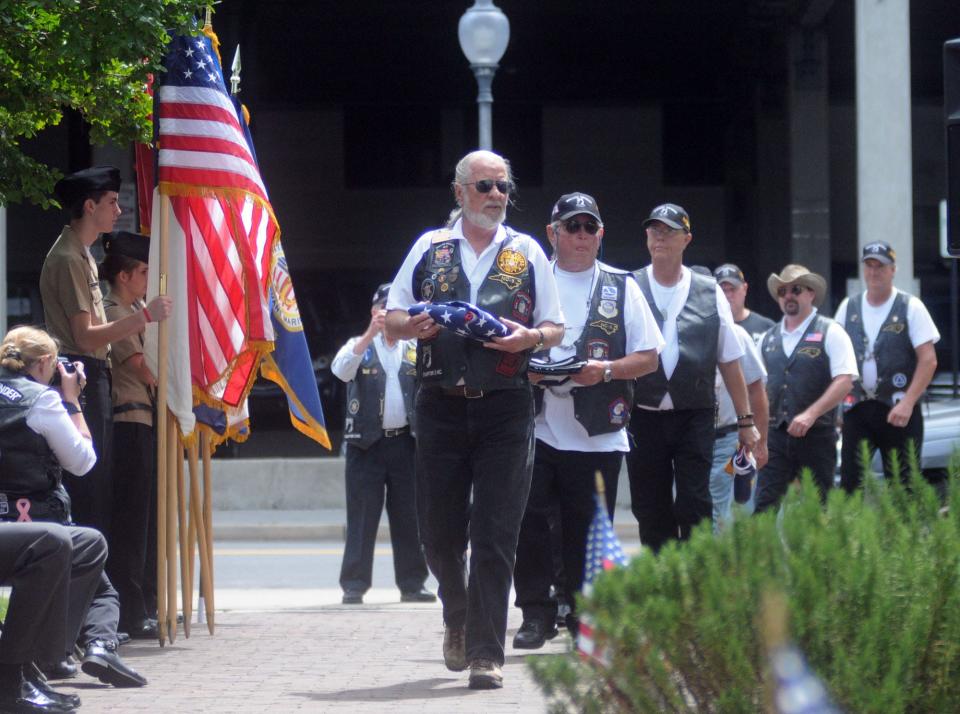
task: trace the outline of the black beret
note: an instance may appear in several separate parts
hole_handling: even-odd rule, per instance
[[[150,237],[145,235],[126,231],[115,231],[103,236],[102,244],[105,255],[122,255],[145,263],[149,263],[149,255]]]
[[[56,197],[65,208],[73,205],[79,201],[84,200],[92,193],[103,191],[110,191],[119,192],[121,181],[119,168],[110,166],[95,166],[66,176],[58,181],[54,188],[54,193]]]

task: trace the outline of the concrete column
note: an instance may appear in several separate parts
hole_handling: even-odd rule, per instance
[[[791,250],[791,261],[804,265],[829,280],[831,271],[829,186],[829,116],[827,72],[827,43],[825,34],[819,29],[796,29],[791,32],[789,48],[790,86],[789,96],[790,138]]]
[[[913,291],[913,202],[909,0],[855,0],[856,48],[857,162],[858,241],[856,255],[851,244],[848,258],[859,262],[860,250],[865,244],[878,239],[888,241],[896,250],[898,267],[895,284],[900,289]]]

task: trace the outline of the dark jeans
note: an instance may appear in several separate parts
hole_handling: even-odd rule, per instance
[[[466,660],[484,658],[503,664],[509,597],[519,530],[528,494],[533,463],[533,402],[530,387],[490,392],[476,399],[445,395],[437,389],[421,388],[417,396],[417,475],[420,530],[428,565],[438,581],[444,621],[448,627],[466,627]],[[468,579],[466,564],[468,539],[471,549]]]
[[[638,521],[641,542],[657,551],[670,540],[687,539],[693,527],[701,521],[712,519],[712,500],[709,487],[715,437],[714,408],[701,409],[652,411],[636,408],[632,414],[629,430],[633,438],[633,446],[627,458],[633,513]]]
[[[520,531],[514,570],[515,604],[523,610],[524,621],[538,620],[550,626],[557,618],[557,601],[550,597],[550,587],[555,581],[553,549],[546,546],[551,543],[550,516],[559,505],[559,526],[564,579],[562,590],[565,600],[572,608],[583,583],[587,534],[595,513],[595,471],[600,470],[604,480],[607,511],[613,518],[619,474],[623,458],[622,452],[584,452],[559,450],[537,440],[531,487]]]
[[[810,468],[823,500],[833,484],[836,461],[836,430],[831,426],[816,426],[808,431],[804,437],[789,436],[784,425],[770,430],[768,436],[768,464],[758,473],[755,513],[778,506],[790,483],[799,476],[802,468]]]
[[[113,478],[114,490],[112,528],[109,540],[110,553],[107,565],[108,576],[119,594],[121,629],[139,624],[149,615],[144,592],[155,580],[155,567],[151,578],[145,570],[150,547],[156,551],[156,448],[153,426],[130,422],[114,422],[114,443],[123,448],[114,448]]]
[[[110,372],[98,365],[98,361],[80,356],[66,355],[70,360],[83,362],[87,382],[81,398],[81,404],[85,420],[90,431],[97,460],[93,468],[84,476],[77,476],[63,470],[63,483],[72,499],[72,520],[79,525],[96,528],[110,540],[110,519],[113,508],[112,455],[113,428]]]
[[[843,420],[841,456],[841,485],[848,493],[858,489],[862,481],[863,465],[860,457],[862,440],[869,443],[871,458],[878,448],[881,453],[885,479],[894,478],[891,450],[897,449],[901,471],[899,477],[905,482],[909,480],[910,470],[907,444],[912,439],[914,443],[919,464],[923,440],[923,420],[920,403],[916,405],[906,427],[896,427],[886,422],[890,407],[882,402],[875,400],[868,400],[859,403],[844,413]]]
[[[385,498],[392,545],[396,584],[402,592],[415,592],[422,588],[428,574],[419,539],[416,511],[416,488],[414,472],[415,440],[408,434],[388,438],[384,436],[365,450],[350,444],[346,448],[346,469],[345,478],[347,509],[347,535],[339,582],[343,590],[366,592],[371,584],[375,542]]]

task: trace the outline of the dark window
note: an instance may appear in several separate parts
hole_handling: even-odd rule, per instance
[[[541,186],[543,182],[542,137],[542,107],[538,104],[526,104],[494,101],[492,113],[493,151],[509,159],[520,191],[525,187]],[[478,146],[478,109],[475,103],[464,107],[464,125],[463,144],[466,148],[464,154]]]
[[[724,105],[714,102],[675,102],[664,104],[662,112],[662,138],[663,178],[665,186],[720,185],[724,183],[724,150],[727,116]]]
[[[430,187],[444,184],[444,175],[441,165],[442,132],[440,114],[434,105],[354,105],[344,107],[344,150],[346,188],[357,189],[411,187]]]

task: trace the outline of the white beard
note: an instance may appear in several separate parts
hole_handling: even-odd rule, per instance
[[[475,212],[463,205],[463,214],[466,219],[479,228],[486,230],[496,229],[505,220],[506,210],[506,206],[504,205],[497,218],[493,219],[487,214],[481,211]]]

